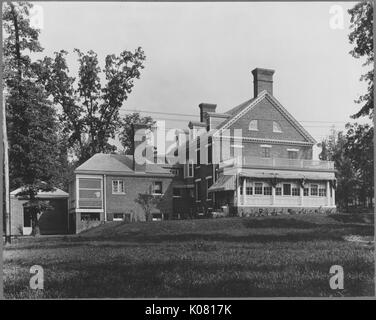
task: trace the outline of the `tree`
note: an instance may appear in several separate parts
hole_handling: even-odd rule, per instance
[[[116,147],[108,142],[110,138],[115,138],[115,135],[121,124],[119,110],[133,89],[135,79],[139,79],[145,58],[144,51],[140,47],[133,52],[125,50],[118,55],[106,55],[105,66],[101,71],[96,53],[91,50],[85,54],[76,48],[74,52],[78,55],[79,69],[77,82],[74,77],[69,76],[69,70],[66,60],[67,51],[55,52],[54,58],[46,57],[41,61],[41,67],[39,71],[39,81],[45,85],[48,92],[52,95],[54,103],[60,106],[62,110],[60,120],[64,127],[64,133],[68,135],[68,139],[71,150],[78,159],[78,163],[82,163],[95,154],[101,152],[106,153],[115,151]],[[101,83],[100,77],[102,70],[106,82],[103,87]]]
[[[362,104],[361,109],[351,117],[358,118],[362,116],[368,116],[372,119],[374,105],[373,96],[374,85],[373,80],[373,63],[374,59],[373,44],[373,1],[363,1],[356,4],[353,8],[348,11],[351,16],[350,25],[351,32],[349,35],[349,42],[354,45],[354,49],[349,52],[354,58],[365,58],[365,62],[362,66],[371,66],[371,69],[363,75],[362,74],[361,80],[368,83],[367,93],[359,97],[356,103]]]
[[[362,203],[364,207],[371,206],[372,202],[371,200],[374,195],[374,156],[373,144],[374,128],[367,124],[363,125],[356,123],[346,125],[347,132],[346,137],[346,142],[344,146],[344,154],[350,161],[356,173],[358,180],[358,190],[357,194],[358,198]]]
[[[159,195],[155,195],[148,193],[141,193],[137,195],[139,196],[135,199],[135,202],[139,204],[142,208],[145,214],[145,218],[147,222],[152,220],[152,213],[153,209],[160,209],[160,205],[163,198]]]
[[[132,113],[126,115],[122,120],[121,124],[122,128],[119,136],[123,147],[124,147],[124,153],[132,155],[134,154],[134,134],[135,136],[134,128],[133,124],[141,124],[146,125],[149,130],[156,122],[149,116],[141,117],[139,113]]]
[[[29,3],[9,3],[3,5],[3,26],[5,34],[4,47],[4,78],[6,89],[6,98],[7,128],[9,140],[9,149],[10,179],[12,188],[24,187],[19,195],[26,195],[29,199],[27,205],[39,214],[47,207],[37,199],[37,195],[40,190],[49,191],[53,189],[55,180],[57,176],[57,169],[60,165],[58,147],[58,126],[54,109],[43,86],[38,83],[36,77],[37,63],[32,62],[26,52],[38,52],[43,51],[38,41],[39,31],[30,27],[29,16],[29,10],[33,6]],[[34,233],[38,233],[38,221],[34,220]]]
[[[348,210],[348,203],[352,201],[355,197],[355,192],[358,181],[355,170],[351,161],[345,154],[345,146],[347,142],[346,137],[342,132],[337,132],[332,129],[330,135],[319,144],[322,150],[319,156],[320,160],[333,161],[337,171],[336,174],[337,181],[336,186],[336,201],[339,207],[342,209]]]

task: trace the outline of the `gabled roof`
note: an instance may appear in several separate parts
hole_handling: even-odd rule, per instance
[[[315,145],[316,141],[287,110],[283,107],[275,97],[270,94],[265,90],[264,90],[255,98],[247,101],[240,105],[228,111],[227,113],[231,113],[232,116],[221,124],[217,129],[214,135],[228,128],[236,121],[257,105],[259,102],[265,98],[268,99],[277,110],[281,112],[294,128],[306,138],[308,142],[309,142]]]
[[[55,190],[49,191],[39,191],[37,195],[37,198],[68,198],[69,196],[69,194],[58,188],[53,189]],[[17,189],[12,191],[10,194],[11,196],[15,196],[22,191],[23,191],[23,188],[21,187]]]
[[[148,163],[147,162],[145,172],[135,172],[133,169],[133,156],[131,155],[107,154],[99,153],[93,156],[77,168],[76,167],[75,173],[88,173],[99,174],[104,172],[108,173],[125,174],[133,175],[134,174],[154,174],[171,175],[171,171],[160,164]]]
[[[254,99],[255,98],[248,100],[233,108],[225,112],[225,114],[232,116],[236,115],[239,111],[240,112],[251,103]]]

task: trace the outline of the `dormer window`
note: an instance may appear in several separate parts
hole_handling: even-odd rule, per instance
[[[282,131],[281,127],[279,123],[275,121],[273,121],[273,132],[276,133],[282,133]]]
[[[258,120],[251,120],[249,124],[249,130],[252,131],[258,131]]]

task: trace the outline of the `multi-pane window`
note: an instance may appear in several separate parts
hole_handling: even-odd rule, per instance
[[[254,131],[258,131],[258,120],[251,120],[249,124],[249,130]]]
[[[160,181],[155,181],[153,184],[152,189],[153,187],[152,192],[154,194],[162,194],[162,182]]]
[[[276,187],[275,190],[276,195],[278,196],[282,195],[282,188],[280,187]]]
[[[291,184],[283,184],[283,195],[291,195]]]
[[[292,190],[292,196],[299,196],[300,194],[300,188],[296,187],[293,187]]]
[[[304,196],[309,196],[309,188],[304,188]]]
[[[102,208],[102,182],[100,178],[78,178],[79,204],[79,208]]]
[[[291,159],[297,159],[298,157],[298,152],[296,151],[289,150],[288,153],[288,158]]]
[[[252,195],[253,193],[253,186],[251,182],[247,180],[246,183],[246,195]]]
[[[270,148],[268,147],[262,147],[262,157],[265,158],[270,158]]]
[[[326,195],[326,188],[324,188],[320,187],[319,190],[319,196],[321,197],[325,197]]]
[[[263,184],[261,183],[255,183],[255,195],[262,195],[263,193]]]
[[[124,181],[122,180],[112,180],[112,194],[125,194],[125,188]]]
[[[316,184],[312,184],[311,187],[311,196],[317,196],[318,194],[318,185]]]
[[[200,166],[200,160],[201,154],[200,153],[200,149],[198,148],[196,152],[197,159],[196,160],[198,166]]]
[[[124,219],[124,214],[122,213],[114,213],[113,217],[113,221],[123,221]]]
[[[272,195],[272,187],[270,186],[265,186],[264,189],[264,195]]]
[[[273,121],[273,132],[277,133],[281,133],[282,131],[281,127],[279,123],[275,121]]]

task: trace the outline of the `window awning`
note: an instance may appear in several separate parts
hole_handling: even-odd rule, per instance
[[[235,176],[231,175],[223,175],[218,178],[218,179],[208,190],[208,192],[229,191],[231,191],[235,190]]]
[[[245,169],[240,171],[240,176],[254,178],[265,178],[296,179],[319,180],[335,180],[335,176],[334,172],[319,172],[297,171],[270,170]]]

